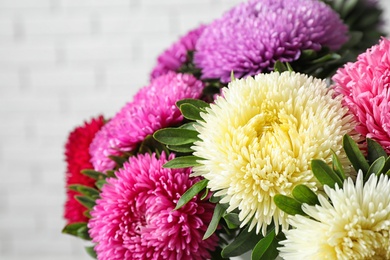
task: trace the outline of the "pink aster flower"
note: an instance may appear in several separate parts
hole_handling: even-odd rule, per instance
[[[103,187],[101,195],[91,213],[92,217],[88,225],[93,242],[97,243],[95,249],[99,260],[109,260],[118,259],[122,260],[143,259],[147,260],[168,259],[172,260],[189,259],[197,259],[201,260],[210,258],[210,252],[216,248],[218,238],[215,234],[206,240],[202,238],[212,217],[214,205],[206,200],[201,200],[198,196],[193,198],[190,202],[178,210],[174,210],[179,197],[199,179],[189,177],[191,171],[189,168],[183,169],[168,169],[161,166],[168,161],[164,153],[158,160],[155,155],[146,154],[135,157],[130,157],[121,169],[116,172],[117,178],[109,178],[107,184]],[[168,159],[173,159],[173,154]]]
[[[344,103],[350,110],[360,124],[356,128],[357,132],[380,143],[390,155],[390,40],[383,38],[380,42],[369,49],[364,53],[358,56],[357,61],[353,63],[347,63],[344,67],[339,69],[333,78],[336,92],[341,93],[344,97]]]
[[[207,26],[197,42],[194,57],[194,64],[202,70],[202,78],[206,79],[213,78],[219,79],[223,82],[229,82],[231,71],[238,78],[255,75],[261,72],[268,72],[272,70],[276,61],[291,62],[299,58],[303,50],[311,49],[318,51],[325,46],[333,50],[337,50],[348,40],[347,27],[341,20],[338,14],[323,2],[310,0],[251,0],[238,5]]]
[[[202,92],[204,85],[192,75],[169,72],[168,73],[154,79],[149,86],[142,88],[134,97],[133,101],[126,104],[97,134],[90,147],[91,159],[95,170],[104,171],[114,169],[116,163],[107,157],[110,155],[115,155],[117,156],[134,149],[149,135],[160,129],[177,124],[183,120],[180,110],[175,105],[177,101],[187,98],[199,98]]]
[[[89,147],[95,135],[104,125],[104,118],[100,116],[96,118],[93,118],[90,122],[86,122],[81,126],[75,128],[69,135],[65,148],[65,159],[67,164],[66,179],[66,186],[74,184],[79,184],[91,187],[95,187],[95,180],[82,174],[80,170],[93,168],[90,161]],[[80,204],[75,198],[76,195],[80,195],[78,192],[67,189],[67,197],[64,209],[64,217],[68,224],[76,222],[84,222],[89,219],[83,213],[88,209]]]
[[[205,28],[205,25],[202,25],[197,28],[188,32],[187,34],[182,37],[169,48],[166,50],[158,57],[157,64],[152,71],[151,76],[152,79],[164,74],[170,71],[178,71],[181,66],[188,61],[187,55],[188,51],[195,51],[195,46],[198,39]]]

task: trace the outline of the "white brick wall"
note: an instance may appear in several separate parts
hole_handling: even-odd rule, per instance
[[[59,233],[65,223],[62,219],[62,207],[65,199],[64,178],[63,146],[70,131],[85,120],[102,113],[108,117],[112,116],[125,102],[129,101],[137,90],[148,82],[149,74],[157,56],[175,40],[189,30],[218,16],[240,0],[168,0],[162,1],[140,0],[0,0],[0,200],[0,259],[12,260],[19,259],[91,259],[83,252],[83,241]],[[390,1],[382,0],[383,5],[390,9]]]

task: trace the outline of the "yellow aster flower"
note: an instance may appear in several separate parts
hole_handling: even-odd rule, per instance
[[[286,239],[280,243],[285,246],[279,248],[281,256],[285,259],[338,259],[342,260],[359,259],[390,259],[390,182],[388,176],[383,175],[379,177],[373,174],[363,186],[363,176],[360,171],[355,185],[350,178],[345,181],[342,189],[338,188],[332,189],[326,186],[325,191],[329,198],[331,203],[324,197],[320,195],[320,206],[303,205],[303,209],[312,219],[300,215],[290,216],[289,223],[296,228],[286,231]]]
[[[328,89],[325,82],[302,74],[290,72],[279,73],[275,72],[233,81],[224,91],[222,96],[218,98],[202,116],[205,122],[199,121],[198,131],[201,141],[194,144],[195,155],[205,159],[199,162],[203,165],[194,168],[194,176],[202,176],[209,180],[208,186],[216,195],[222,197],[221,203],[229,203],[228,212],[238,209],[242,226],[250,223],[250,230],[256,227],[256,232],[266,232],[267,225],[274,221],[277,231],[280,224],[284,230],[288,227],[286,214],[277,208],[273,200],[275,194],[290,195],[294,187],[299,184],[305,184],[315,191],[318,184],[310,170],[310,161],[315,158],[331,162],[331,149],[337,153],[343,162],[348,162],[342,151],[342,136],[351,132],[354,127],[353,118],[347,114],[347,109],[341,106],[341,97],[332,97],[333,91]]]

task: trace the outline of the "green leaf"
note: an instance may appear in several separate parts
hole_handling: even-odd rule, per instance
[[[234,213],[230,212],[232,213],[227,213],[223,215],[223,219],[224,219],[229,229],[234,229],[239,227],[241,223],[241,221],[239,221],[239,217],[237,213]]]
[[[75,199],[79,202],[84,206],[89,209],[91,209],[96,205],[95,200],[85,196],[75,196]]]
[[[77,237],[78,235],[78,230],[87,227],[87,223],[83,222],[79,222],[75,223],[69,224],[64,227],[62,231],[63,234],[67,234],[72,235]]]
[[[115,171],[113,170],[107,170],[106,173],[107,177],[112,177],[116,178]]]
[[[276,248],[278,244],[275,235],[275,231],[273,228],[266,236],[257,243],[252,252],[251,260],[263,260],[273,259],[277,256],[278,252]],[[271,256],[275,255],[274,257]],[[276,254],[275,253],[276,250]]]
[[[160,142],[155,139],[154,139],[152,135],[148,135],[141,143],[138,149],[138,153],[143,154],[149,153],[150,154],[155,153],[158,155],[159,155],[163,152],[165,152],[167,154],[169,154],[169,152],[166,146]]]
[[[207,179],[204,179],[200,181],[191,186],[180,198],[178,201],[176,206],[175,209],[176,210],[180,208],[187,203],[195,196],[201,191],[207,187],[208,181]]]
[[[97,180],[101,180],[107,178],[106,174],[104,174],[104,173],[89,169],[85,169],[81,171],[81,173],[92,178],[93,179]]]
[[[343,145],[346,155],[356,171],[362,170],[365,175],[369,169],[369,165],[364,156],[357,145],[350,136],[346,135],[344,135],[343,140]]]
[[[96,199],[99,195],[100,194],[99,191],[93,188],[83,185],[77,184],[73,184],[75,185],[69,185],[68,188],[72,190],[76,191],[84,195],[85,196]]]
[[[368,180],[368,179],[371,174],[375,174],[378,175],[382,173],[383,173],[383,168],[385,164],[385,157],[382,156],[380,157],[372,163],[364,178],[364,181]]]
[[[209,190],[207,187],[201,197],[201,201],[202,200],[206,199],[209,194]]]
[[[316,194],[309,188],[306,185],[300,184],[293,189],[292,194],[294,198],[298,201],[302,203],[306,203],[310,205],[314,205],[319,204],[318,198]]]
[[[190,123],[186,123],[184,124],[179,126],[178,128],[182,129],[186,129],[196,131],[195,127],[193,126],[198,123],[194,122],[188,122]]]
[[[96,187],[100,190],[102,190],[103,185],[107,183],[107,181],[105,180],[99,180],[95,182]]]
[[[286,213],[292,215],[298,214],[301,215],[306,215],[306,213],[304,213],[301,207],[302,205],[300,202],[290,197],[280,194],[276,194],[274,197],[274,201],[277,207]]]
[[[343,182],[346,178],[346,176],[344,170],[340,161],[338,157],[334,151],[332,149],[332,164],[333,170],[339,177]]]
[[[341,187],[343,183],[343,182],[339,176],[331,169],[329,165],[327,165],[324,161],[316,159],[311,160],[311,168],[314,175],[322,185],[327,185],[332,188],[334,188],[336,183]]]
[[[385,160],[385,164],[382,170],[384,173],[385,173],[390,170],[390,157],[387,157],[386,162]]]
[[[85,247],[85,249],[89,256],[90,255],[92,258],[97,259],[97,255],[94,249],[94,246],[87,246],[89,247]]]
[[[173,159],[169,161],[162,166],[165,168],[184,168],[196,166],[201,165],[201,164],[196,161],[201,160],[202,160],[202,158],[194,156],[181,156],[183,157],[178,157]]]
[[[226,206],[222,205],[223,204],[217,203],[215,207],[212,218],[206,231],[203,237],[203,241],[204,240],[210,237],[216,230],[219,224],[219,222],[223,215],[226,211]]]
[[[277,60],[274,65],[274,71],[281,73],[285,71],[288,71],[288,69],[286,65],[281,62],[282,61]]]
[[[194,145],[191,142],[191,144],[177,145],[167,145],[167,148],[172,151],[183,153],[189,153],[193,152],[193,149],[190,148]]]
[[[119,169],[120,168],[124,165],[123,164],[129,159],[119,156],[118,156],[111,155],[107,157],[109,158],[115,162]]]
[[[156,131],[153,135],[155,139],[164,144],[169,145],[179,145],[190,144],[200,139],[198,137],[198,132],[193,130],[178,128],[166,128]]]
[[[383,156],[386,160],[387,158],[387,154],[380,144],[369,138],[367,138],[367,144],[368,152],[367,157],[369,164],[371,164],[380,157],[382,157]]]
[[[255,229],[250,232],[248,232],[249,226],[248,224],[247,227],[243,230],[241,232],[235,239],[232,243],[223,248],[222,253],[221,253],[224,258],[232,257],[241,255],[246,252],[250,250],[256,245],[259,240],[263,238],[264,237],[260,234],[256,234]]]
[[[78,237],[85,240],[91,240],[91,238],[88,232],[89,228],[88,230],[87,224],[86,226],[80,227],[77,231],[77,237]]]
[[[190,104],[196,107],[197,108],[205,111],[205,108],[209,107],[210,105],[207,103],[201,100],[197,99],[184,99],[176,102],[176,106],[179,108],[184,104]]]
[[[194,106],[195,105],[185,103],[180,106],[180,110],[183,116],[187,119],[197,121],[195,120],[200,120],[204,121],[200,114],[202,112],[203,112],[202,110]]]

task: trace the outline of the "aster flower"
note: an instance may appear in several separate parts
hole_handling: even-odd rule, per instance
[[[390,90],[389,86],[390,82],[390,40],[383,38],[380,43],[367,50],[366,52],[358,56],[357,62],[351,63],[347,63],[343,68],[339,69],[333,79],[335,82],[335,92],[343,94],[344,98],[344,102],[359,123],[356,128],[357,132],[376,141],[381,144],[388,154],[390,154]]]
[[[195,51],[195,46],[198,39],[205,28],[205,25],[202,25],[197,28],[190,31],[176,42],[169,48],[166,50],[158,57],[157,64],[153,69],[151,74],[151,78],[153,79],[166,73],[169,71],[173,71],[178,72],[182,65],[183,65],[187,62],[189,62],[188,57],[188,51]]]
[[[89,147],[96,133],[101,129],[104,124],[104,118],[101,116],[91,119],[91,122],[85,122],[83,126],[80,126],[74,129],[69,135],[65,148],[66,149],[65,154],[67,166],[66,177],[66,186],[74,184],[79,184],[91,187],[94,187],[95,180],[85,175],[81,174],[81,170],[91,168],[93,167],[90,162]],[[64,218],[67,220],[68,224],[76,222],[85,222],[88,218],[83,214],[86,208],[77,201],[74,197],[80,193],[67,189],[67,197],[65,205]]]
[[[203,89],[203,83],[190,74],[178,74],[173,72],[169,72],[151,81],[150,85],[143,88],[135,95],[134,101],[126,104],[97,134],[90,147],[91,159],[95,170],[104,171],[114,169],[116,163],[107,157],[111,155],[119,156],[136,148],[148,135],[153,134],[156,130],[177,124],[183,119],[179,109],[175,105],[177,101],[187,98],[199,98]]]
[[[217,238],[215,234],[206,240],[202,239],[208,224],[211,220],[214,205],[206,200],[202,200],[198,197],[194,197],[190,202],[178,210],[174,210],[178,200],[183,193],[199,179],[189,177],[191,169],[166,169],[161,166],[168,161],[164,152],[158,160],[155,155],[146,154],[135,157],[130,157],[128,162],[116,173],[117,178],[110,178],[103,188],[101,195],[91,213],[92,217],[88,225],[90,229],[90,234],[94,242],[98,243],[95,247],[99,260],[110,259],[206,259],[210,258],[209,250],[214,250],[217,244]],[[168,159],[173,159],[173,154]]]
[[[223,92],[224,97],[219,97],[202,116],[204,122],[200,120],[197,128],[201,141],[194,143],[194,155],[202,158],[201,165],[193,168],[194,176],[202,176],[209,180],[208,187],[213,191],[215,196],[221,196],[221,203],[229,203],[228,212],[239,209],[239,218],[243,226],[249,223],[250,230],[256,227],[256,233],[261,229],[264,235],[269,224],[274,221],[277,231],[280,224],[285,230],[288,226],[285,213],[278,209],[272,198],[277,194],[290,195],[294,187],[299,184],[305,184],[315,191],[318,184],[310,169],[310,159],[323,159],[330,164],[333,149],[338,155],[344,165],[348,162],[342,149],[342,139],[344,134],[349,134],[355,126],[351,115],[346,115],[348,110],[341,105],[341,97],[333,97],[333,91],[328,89],[324,81],[293,72],[273,73],[232,81]]]
[[[311,49],[317,51],[325,46],[333,50],[339,49],[347,40],[347,28],[340,19],[337,13],[324,3],[320,1],[304,0],[251,0],[235,7],[209,25],[204,31],[198,40],[194,60],[195,64],[201,69],[203,78],[216,78],[224,82],[230,82],[230,72],[234,72],[236,79],[272,70],[275,62],[279,60],[283,62],[292,62],[299,58],[303,50]]]
[[[330,201],[323,196],[319,196],[320,205],[312,206],[304,204],[302,209],[310,218],[299,215],[291,216],[288,221],[294,228],[285,232],[287,239],[281,242],[280,255],[285,259],[390,259],[390,182],[388,176],[384,175],[377,176],[373,173],[367,182],[363,185],[363,174],[359,172],[355,185],[351,178],[345,180],[344,185],[340,189],[337,184],[334,190],[325,185],[325,192]]]

